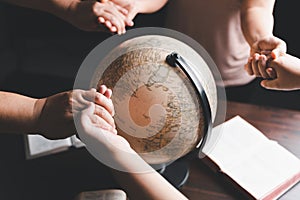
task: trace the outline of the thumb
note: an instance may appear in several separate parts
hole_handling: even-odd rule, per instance
[[[280,56],[281,56],[285,54],[285,51],[284,50],[280,48],[275,48],[277,49],[272,50],[271,55],[272,59],[275,59],[279,57]]]
[[[280,56],[284,55],[286,53],[287,49],[286,43],[284,42],[278,42],[278,43],[277,47],[273,49],[271,53],[271,57],[274,59],[278,58]],[[280,41],[283,41],[279,39],[277,39]]]
[[[265,80],[261,81],[261,86],[267,89],[278,90],[280,90],[280,85],[278,81],[278,79],[274,79],[276,80]]]
[[[74,117],[75,126],[77,131],[78,138],[82,139],[84,135],[85,130],[89,128],[91,123],[89,116],[92,116],[94,112],[95,108],[95,104],[90,102],[87,107],[80,112],[77,113]]]
[[[133,26],[134,25],[133,20],[136,16],[138,13],[135,9],[131,9],[133,10],[130,10],[127,16],[127,22],[131,24],[128,26]]]

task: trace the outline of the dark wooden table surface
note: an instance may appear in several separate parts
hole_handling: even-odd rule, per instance
[[[239,115],[262,132],[269,138],[276,141],[290,151],[300,159],[300,111],[289,110],[248,104],[233,102],[229,102],[227,106],[227,111],[226,118],[228,119],[233,117]],[[225,182],[221,177],[214,173],[199,159],[195,158],[190,160],[190,174],[188,180],[181,189],[184,194],[192,200],[204,199],[205,200],[232,200],[243,199],[239,192]],[[298,183],[281,197],[280,200],[296,200],[300,199],[300,183]]]

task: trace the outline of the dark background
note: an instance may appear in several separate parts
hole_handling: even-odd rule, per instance
[[[0,31],[5,39],[0,40],[0,55],[9,52],[11,56],[3,56],[2,59],[0,77],[0,90],[15,92],[37,98],[45,97],[63,91],[71,90],[77,72],[83,60],[92,49],[102,41],[112,35],[111,33],[97,32],[85,32],[75,28],[66,22],[49,14],[34,10],[17,7],[4,4],[0,4],[0,14],[2,21]],[[2,134],[0,141],[0,199],[12,199],[49,200],[55,199],[70,200],[81,191],[86,191],[113,188],[119,188],[111,177],[110,170],[92,157],[84,148],[74,149],[56,154],[30,160],[25,160],[24,139],[22,135],[14,135]],[[135,27],[162,26],[164,9],[154,14],[146,15],[139,15],[135,21]]]
[[[0,37],[0,53],[11,52],[10,56],[2,57],[0,77],[0,90],[12,91],[37,98],[51,95],[63,91],[72,89],[74,79],[82,61],[89,52],[99,43],[112,34],[100,32],[95,33],[80,31],[67,23],[49,14],[4,4],[0,4],[0,15],[3,22],[0,28]],[[119,187],[112,179],[108,169],[88,154],[85,149],[76,149],[32,160],[25,160],[23,135],[9,135],[3,134],[0,141],[0,199],[71,199],[81,191],[93,190]],[[300,56],[299,31],[297,22],[300,15],[295,1],[277,1],[275,9],[275,25],[274,34],[286,41],[288,45],[288,52],[296,56]],[[135,27],[164,26],[164,16],[168,6],[155,14],[143,15],[138,15],[135,21]],[[292,109],[288,101],[275,105]],[[272,99],[265,99],[266,101],[271,103]]]

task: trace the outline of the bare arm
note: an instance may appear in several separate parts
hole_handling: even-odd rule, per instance
[[[269,66],[276,71],[276,78],[272,80],[263,80],[261,83],[262,86],[268,89],[279,90],[299,90],[300,88],[300,59],[294,56],[287,54],[286,55],[278,57],[270,62]],[[269,69],[266,70],[270,70],[270,67]]]
[[[25,133],[32,132],[34,129],[35,118],[34,107],[37,99],[32,98],[12,93],[6,92],[0,92],[0,132],[11,133]]]
[[[116,32],[119,34],[125,33],[125,23],[131,23],[130,20],[126,20],[125,16],[128,12],[125,8],[117,7],[110,2],[102,3],[96,0],[29,0],[31,1],[23,0],[0,0],[8,3],[13,4],[20,6],[34,9],[39,10],[50,13],[68,22],[78,28],[87,31],[106,31],[105,26],[112,32]]]
[[[274,78],[274,75],[271,75],[271,73],[266,70],[268,68],[267,63],[271,60],[285,54],[287,48],[285,42],[279,38],[273,35],[273,27],[274,23],[273,12],[275,0],[244,0],[242,4],[241,11],[241,24],[244,35],[251,48],[248,63],[244,66],[249,75],[254,75],[259,77],[268,78]],[[274,71],[272,74],[275,74]]]
[[[129,198],[133,200],[137,200],[141,199],[148,200],[167,199],[186,200],[187,198],[162,177],[158,172],[154,171],[147,173],[128,173],[117,171],[112,171],[116,179],[129,196]]]
[[[113,109],[112,101],[108,99],[102,94],[98,93],[94,88],[90,90],[77,90],[62,92],[46,98],[36,99],[28,97],[18,94],[0,91],[0,133],[25,133],[23,134],[31,133],[40,134],[51,139],[59,139],[68,137],[76,133],[76,130],[74,125],[73,116],[86,107],[91,102],[96,102],[95,110],[95,114],[100,116],[102,120],[103,129],[114,130],[114,121],[112,117]]]
[[[25,0],[0,0],[7,3],[16,5],[20,6],[34,9],[43,11],[48,12],[62,18],[66,18],[67,11],[70,5],[73,0],[29,0],[31,1]]]
[[[145,200],[152,199],[154,200],[159,199],[167,199],[186,200],[187,198],[174,187],[149,165],[132,149],[127,141],[122,137],[112,132],[104,130],[98,127],[101,123],[100,118],[94,114],[94,106],[92,103],[88,108],[83,110],[75,119],[77,126],[77,130],[81,139],[86,145],[87,150],[96,158],[101,162],[112,168],[113,173],[120,184],[129,196],[129,199],[138,199],[136,200],[145,199]]]
[[[167,2],[169,0],[137,0],[137,4],[139,8],[139,13],[152,13],[157,11],[163,7]]]
[[[251,47],[254,43],[262,38],[268,37],[273,35],[273,27],[274,23],[273,12],[275,1],[276,0],[244,0],[242,4],[241,11],[241,24],[244,35],[246,39]]]

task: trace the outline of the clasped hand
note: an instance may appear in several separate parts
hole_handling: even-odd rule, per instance
[[[138,11],[136,4],[136,0],[104,0],[100,1],[92,0],[75,0],[70,3],[67,10],[68,12],[66,19],[68,21],[75,26],[81,29],[88,31],[103,31],[103,24],[110,32],[114,32],[120,34],[124,34],[126,31],[126,26],[133,26],[133,20],[136,15]]]
[[[260,85],[268,89],[283,90],[290,90],[295,88],[299,81],[300,71],[298,67],[300,64],[300,60],[292,56],[286,54],[287,49],[286,44],[284,41],[274,36],[269,36],[255,42],[252,46],[248,62],[245,66],[245,70],[247,71],[249,75],[254,75],[257,77],[261,77],[264,79]]]
[[[98,93],[95,88],[87,91],[78,89],[71,91],[64,92],[45,98],[37,100],[34,107],[35,122],[35,126],[34,131],[37,132],[50,139],[56,139],[65,138],[70,136],[76,133],[76,129],[74,124],[73,117],[75,116],[84,109],[88,107],[91,102],[95,103],[95,116],[99,116],[94,118],[96,124],[103,129],[111,131],[116,133],[114,120],[112,116],[114,115],[114,108],[111,99],[110,100],[111,91],[104,86],[101,86]]]

